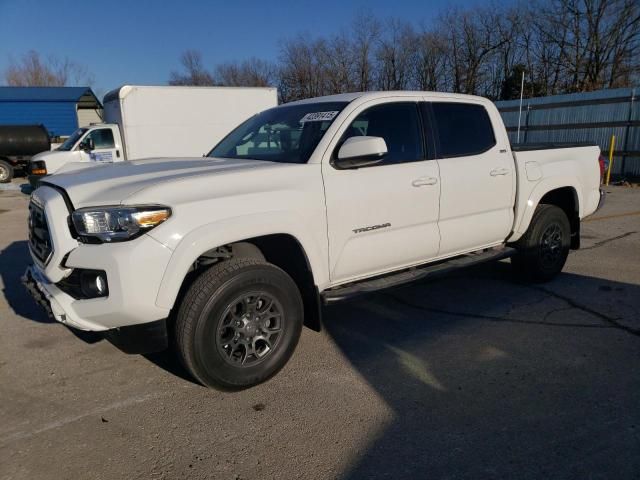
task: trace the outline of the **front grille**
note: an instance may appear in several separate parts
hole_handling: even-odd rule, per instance
[[[32,201],[29,205],[29,242],[30,248],[35,257],[44,264],[47,263],[52,253],[52,245],[50,233],[48,227],[44,209]]]

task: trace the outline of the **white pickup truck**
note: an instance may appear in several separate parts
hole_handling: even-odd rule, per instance
[[[322,305],[476,263],[509,257],[520,273],[534,281],[548,281],[562,270],[570,248],[579,248],[580,220],[596,211],[602,199],[597,146],[512,148],[498,111],[490,101],[479,97],[423,92],[373,92],[336,95],[290,103],[259,113],[232,131],[205,158],[131,161],[50,177],[31,195],[29,225],[29,244],[33,262],[23,279],[32,294],[58,321],[82,330],[103,331],[124,351],[142,353],[167,348],[171,336],[185,366],[203,385],[241,389],[261,382],[275,374],[292,355],[304,323],[317,330],[320,326]]]

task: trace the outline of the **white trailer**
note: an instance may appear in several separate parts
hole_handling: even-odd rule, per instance
[[[126,85],[107,93],[103,99],[105,123],[79,128],[58,149],[36,155],[31,162],[32,183],[43,176],[53,174],[69,162],[88,162],[105,163],[155,157],[199,157],[205,154],[234,128],[247,119],[257,113],[277,105],[277,88],[161,86],[134,86]]]

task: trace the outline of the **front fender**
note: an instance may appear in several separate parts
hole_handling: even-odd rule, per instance
[[[314,283],[321,289],[329,283],[328,270],[326,259],[326,246],[322,246],[311,232],[305,230],[306,220],[291,212],[274,212],[245,215],[216,221],[199,227],[183,237],[174,250],[162,280],[156,301],[157,306],[163,308],[172,308],[174,304],[184,279],[195,260],[204,253],[217,247],[257,237],[276,234],[288,234],[295,238],[303,248],[308,259],[314,279]]]

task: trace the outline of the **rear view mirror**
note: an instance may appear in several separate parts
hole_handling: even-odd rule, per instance
[[[355,136],[347,139],[339,149],[337,157],[333,163],[336,169],[345,169],[365,167],[379,163],[388,152],[386,143],[384,139],[380,137],[366,136]]]

